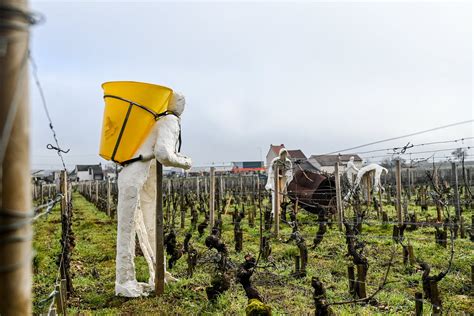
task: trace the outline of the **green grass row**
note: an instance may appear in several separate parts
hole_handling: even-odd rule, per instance
[[[214,269],[213,264],[204,262],[197,267],[193,278],[186,278],[186,257],[181,258],[171,272],[181,281],[166,287],[164,296],[132,299],[114,297],[116,223],[77,193],[73,194],[73,228],[76,244],[72,257],[71,270],[73,277],[74,292],[69,302],[69,311],[97,315],[115,315],[124,313],[143,314],[216,315],[244,315],[247,300],[241,286],[232,282],[231,288],[212,304],[206,299],[205,287],[209,285]],[[298,280],[291,276],[294,258],[298,251],[294,243],[284,244],[292,231],[289,227],[282,225],[281,240],[272,240],[272,259],[275,264],[258,270],[253,277],[254,282],[275,315],[314,315],[311,281],[311,277],[316,276],[325,283],[329,302],[348,300],[350,296],[348,292],[347,266],[351,264],[350,258],[346,256],[346,245],[343,233],[337,230],[337,225],[328,231],[321,245],[315,250],[310,250],[307,277]],[[369,226],[364,224],[362,238],[366,243],[366,253],[370,265],[367,279],[369,295],[376,290],[384,274],[394,246],[396,254],[388,284],[376,297],[379,305],[346,305],[334,306],[333,310],[339,315],[407,315],[414,314],[414,293],[422,291],[421,274],[415,267],[403,265],[401,246],[395,246],[391,238],[393,228],[377,224]],[[53,289],[57,271],[56,259],[60,250],[60,221],[57,208],[53,213],[35,223],[34,249],[36,254],[34,262],[34,312],[39,313],[47,310],[47,304],[39,304]],[[467,239],[456,239],[455,244],[455,255],[451,272],[440,282],[439,287],[445,312],[455,315],[461,313],[474,314],[474,302],[471,284],[471,266],[474,261],[474,244]],[[432,265],[432,273],[438,273],[446,268],[449,257],[449,248],[442,248],[434,243],[434,228],[425,227],[405,234],[414,248],[416,256]],[[259,240],[258,215],[255,228],[250,228],[246,217],[242,222],[244,233],[243,253],[236,253],[234,249],[232,217],[228,214],[223,216],[224,221],[222,238],[228,246],[231,260],[236,263],[242,262],[244,253],[258,254]],[[299,221],[307,223],[300,228],[309,246],[317,231],[315,216],[301,211],[298,215]],[[147,282],[148,271],[144,258],[137,255],[136,264],[138,281]],[[205,235],[201,239],[195,231],[191,241],[205,259],[211,254],[204,245]],[[395,212],[391,205],[383,205],[393,221]],[[435,210],[430,208],[426,214],[420,212],[419,217],[434,216]],[[424,312],[428,316],[431,311],[429,303],[425,301]],[[185,231],[179,231],[178,241],[182,243]],[[465,218],[470,218],[472,211],[464,213]],[[186,218],[186,227],[190,227],[190,218]],[[375,221],[375,214],[370,214],[371,222]]]

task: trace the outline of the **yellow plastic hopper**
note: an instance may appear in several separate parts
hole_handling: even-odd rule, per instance
[[[173,93],[172,89],[163,86],[146,83],[128,81],[105,82],[103,85],[105,106],[104,111],[99,155],[105,159],[114,161],[121,164],[133,158],[134,154],[144,141],[148,135],[154,124],[160,117],[167,114],[167,109]]]

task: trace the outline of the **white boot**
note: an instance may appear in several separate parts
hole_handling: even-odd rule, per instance
[[[132,298],[144,296],[148,296],[149,291],[150,292],[149,288],[149,284],[135,281],[128,281],[123,284],[121,284],[115,283],[115,294],[118,296],[128,297]]]

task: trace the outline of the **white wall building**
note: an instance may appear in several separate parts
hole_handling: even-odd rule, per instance
[[[311,155],[308,160],[313,166],[322,171],[328,173],[334,173],[334,169],[335,163],[339,161],[340,168],[340,173],[343,173],[345,171],[347,164],[351,157],[354,157],[354,163],[356,167],[360,169],[363,161],[361,157],[356,154],[344,154],[342,155]]]
[[[76,165],[74,172],[76,177],[76,180],[79,181],[102,180],[104,179],[104,172],[103,172],[101,164],[97,164],[99,165]]]

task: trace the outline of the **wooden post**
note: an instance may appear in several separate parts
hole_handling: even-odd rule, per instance
[[[98,203],[99,199],[99,184],[98,180],[95,180],[95,202]]]
[[[55,286],[56,295],[55,293],[55,301],[57,309],[58,314],[66,315],[65,314],[65,308],[63,300],[63,296],[62,294],[61,287],[59,284]]]
[[[452,161],[451,168],[452,184],[454,188],[454,199],[453,203],[455,207],[455,212],[456,216],[455,221],[455,225],[454,234],[456,238],[457,236],[458,228],[460,224],[461,212],[459,194],[458,179],[456,163]]]
[[[350,265],[349,267],[348,265],[348,270],[349,288],[349,293],[354,296],[355,294],[355,277],[354,266]]]
[[[107,214],[110,218],[111,214],[111,182],[109,177],[107,180]]]
[[[215,218],[214,214],[215,210],[215,167],[211,167],[210,170],[210,196],[209,200],[210,206],[209,205],[210,215],[210,229],[212,232],[212,229],[214,225]]]
[[[407,248],[408,252],[408,256],[410,265],[414,265],[416,263],[413,247],[411,244],[408,244]]]
[[[182,230],[185,226],[185,219],[186,211],[185,206],[186,208],[185,197],[185,192],[184,194],[185,186],[184,179],[182,179],[181,189],[180,196],[180,228],[182,228]]]
[[[432,315],[441,315],[442,313],[441,299],[440,299],[439,295],[438,282],[434,280],[430,280],[430,289],[432,308],[433,312]]]
[[[72,246],[70,237],[72,225],[71,222],[71,217],[72,211],[69,206],[70,198],[70,193],[67,175],[67,171],[63,170],[60,174],[60,191],[63,196],[61,200],[61,221],[62,233],[61,242],[63,251],[61,257],[60,265],[59,269],[61,274],[61,278],[65,280],[67,289],[70,294],[73,290],[72,283],[72,279],[70,275],[70,253]]]
[[[300,256],[297,255],[293,258],[295,258],[295,276],[299,276],[300,272]]]
[[[371,189],[372,191],[371,185],[372,187],[371,174],[373,172],[369,172],[364,175],[365,180],[366,184],[367,200],[366,204],[368,208],[369,207],[371,203]]]
[[[200,185],[199,176],[196,176],[196,193],[199,199],[200,191]]]
[[[280,183],[279,166],[277,162],[274,167],[274,215],[275,229],[274,227],[275,237],[278,238],[279,236],[279,226],[280,216],[279,212],[280,206]]]
[[[384,211],[383,207],[382,194],[381,190],[378,191],[379,208],[377,211],[378,220],[381,217],[379,217],[380,215],[378,214],[382,214]]]
[[[437,201],[435,201],[436,205],[437,215],[437,222],[440,223],[442,222],[442,211],[440,203]],[[433,182],[434,182],[437,187],[439,183],[439,177],[438,172],[435,167],[433,174]]]
[[[161,296],[164,292],[164,280],[165,276],[164,257],[164,242],[163,207],[163,189],[162,185],[163,171],[163,167],[160,162],[156,161],[156,224],[156,249],[155,290],[156,296]]]
[[[409,203],[411,198],[412,184],[412,174],[410,168],[407,168],[407,193],[408,201]]]
[[[5,230],[0,237],[0,303],[0,315],[32,315],[31,293],[32,279],[32,271],[31,264],[33,257],[31,243],[31,223],[27,220],[32,207],[31,203],[29,133],[28,76],[28,31],[21,28],[28,27],[26,19],[20,14],[10,13],[7,9],[1,14],[0,43],[0,75],[0,128],[1,132],[0,149],[0,176],[0,227],[4,226]],[[16,10],[27,10],[27,0],[3,0],[1,10],[10,7]],[[7,229],[11,224],[14,228]]]
[[[242,196],[243,192],[243,179],[241,174],[239,174],[240,184],[240,193]]]
[[[63,196],[61,202],[61,212],[63,216],[66,212],[67,214],[68,206],[68,191],[67,176],[67,172],[65,171],[61,171],[60,180],[60,190]]]
[[[342,231],[343,213],[343,208],[341,192],[340,178],[339,169],[339,162],[335,162],[335,170],[334,172],[335,176],[336,196],[336,200],[337,212],[336,210],[339,231]]]
[[[67,290],[67,280],[65,279],[61,279],[60,283],[62,298],[63,303],[65,312],[66,312],[67,308],[67,297],[68,299]]]
[[[357,275],[358,289],[359,289],[358,293],[358,297],[361,298],[366,298],[367,295],[366,290],[366,274],[367,272],[365,266],[361,264],[358,264],[357,267]]]
[[[402,193],[401,178],[401,163],[400,159],[396,159],[396,180],[397,198],[396,205],[397,215],[399,226],[403,223],[402,213],[401,200]]]
[[[220,175],[219,180],[219,197],[220,201],[223,201],[224,196],[223,179],[222,175]]]
[[[40,204],[43,204],[44,202],[44,186],[45,185],[41,184],[41,189],[40,187],[41,191],[41,195]]]
[[[421,292],[416,292],[415,295],[415,315],[418,316],[422,316],[423,314],[423,296]]]

